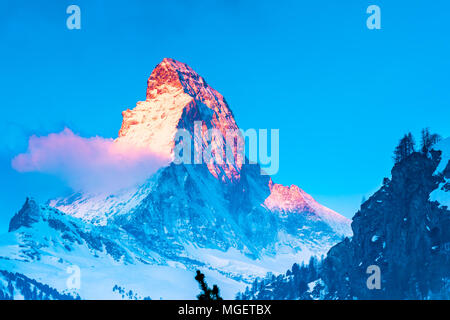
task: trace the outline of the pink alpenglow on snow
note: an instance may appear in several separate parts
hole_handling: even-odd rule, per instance
[[[53,133],[43,137],[34,136],[30,137],[27,152],[16,156],[12,161],[13,168],[20,172],[29,172],[34,171],[56,175],[66,181],[73,189],[88,192],[111,192],[142,183],[153,173],[169,162],[169,158],[145,148],[141,148],[115,140],[98,137],[84,138],[74,134],[71,130],[66,128],[61,133]]]
[[[350,220],[330,209],[320,204],[311,196],[295,185],[288,186],[284,186],[280,184],[274,184],[271,179],[269,185],[271,193],[264,202],[265,207],[274,212],[279,212],[283,214],[288,214],[303,213],[307,212],[314,213],[313,217],[321,220],[329,224],[335,231],[345,235],[351,235]]]
[[[232,113],[223,96],[207,84],[205,80],[187,65],[166,57],[153,71],[148,79],[148,83],[146,100],[138,102],[135,109],[123,111],[123,121],[118,140],[141,147],[145,147],[165,155],[173,159],[173,153],[178,129],[184,129],[194,136],[194,123],[199,121],[203,123],[203,131],[212,128],[219,130],[223,137],[227,137],[227,132],[239,130]],[[241,151],[234,147],[234,163],[226,163],[210,162],[206,164],[211,174],[224,181],[234,181],[239,180],[242,163]],[[195,141],[204,151],[211,143],[203,133],[200,141]],[[220,158],[226,158],[225,149]],[[226,145],[224,140],[221,145]]]

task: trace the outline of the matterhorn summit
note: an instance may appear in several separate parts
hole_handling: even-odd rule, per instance
[[[148,80],[146,100],[137,103],[136,109],[123,111],[123,121],[117,141],[129,143],[139,147],[148,148],[155,152],[172,157],[175,144],[176,133],[178,129],[184,129],[194,135],[194,121],[201,121],[203,130],[211,128],[218,129],[225,138],[228,131],[237,131],[238,129],[232,113],[222,95],[207,84],[205,80],[187,65],[172,59],[165,58],[153,71]],[[214,176],[234,180],[239,179],[239,173],[243,162],[237,160],[235,165],[224,164],[220,165],[208,164],[208,168]],[[202,141],[204,147],[208,141]]]
[[[13,271],[51,287],[63,294],[74,293],[85,299],[112,298],[193,299],[197,288],[192,276],[195,269],[202,269],[211,281],[218,284],[225,298],[231,298],[257,277],[264,276],[267,272],[282,273],[294,263],[325,254],[329,248],[351,233],[349,220],[316,202],[312,197],[295,185],[287,187],[274,183],[269,176],[262,174],[259,164],[248,163],[240,156],[238,147],[233,152],[234,162],[181,163],[170,161],[147,179],[145,183],[110,194],[76,193],[69,197],[51,200],[46,204],[39,204],[30,197],[11,220],[9,232],[0,237],[0,270]],[[123,111],[123,122],[115,143],[137,147],[174,159],[181,129],[195,137],[196,123],[201,123],[200,131],[215,129],[223,136],[239,130],[233,115],[223,96],[207,84],[205,80],[186,64],[166,58],[153,71],[148,80],[146,100],[138,102],[135,109]],[[77,267],[83,275],[81,288],[66,289],[67,269]],[[202,135],[192,141],[204,147],[211,143]],[[133,292],[124,297],[123,292]],[[219,144],[226,141],[214,141]]]

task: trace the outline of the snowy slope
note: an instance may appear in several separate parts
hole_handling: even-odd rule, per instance
[[[192,261],[186,266],[161,256],[128,234],[117,228],[91,225],[46,206],[39,206],[32,198],[28,200],[11,224],[9,233],[0,236],[0,270],[9,270],[23,274],[28,277],[49,285],[62,293],[78,294],[85,299],[113,299],[122,298],[113,290],[114,286],[125,288],[127,292],[131,290],[141,298],[146,297],[181,299],[192,299],[197,291],[192,269],[199,268],[205,271],[211,280],[221,284],[225,295],[230,299],[242,283],[228,278],[196,261]],[[68,290],[67,283],[68,275],[67,268],[77,266],[81,271],[81,289]]]
[[[109,217],[122,214],[132,211],[152,190],[152,180],[149,180],[148,182],[138,187],[133,187],[121,190],[113,194],[105,193],[90,194],[84,193],[77,193],[67,198],[52,199],[48,202],[49,206],[56,208],[65,213],[97,225],[106,225]]]
[[[439,165],[436,170],[436,174],[438,172],[443,172],[446,168],[447,167],[450,160],[450,138],[446,138],[433,147],[434,150],[437,150],[442,152],[441,156],[441,160]]]
[[[444,180],[435,191],[430,194],[430,200],[434,201],[438,201],[442,206],[446,206],[450,209],[450,169],[448,166],[450,159],[450,138],[448,138],[443,140],[433,148],[442,152],[441,156],[441,160],[437,169],[436,170],[435,174],[444,174]]]

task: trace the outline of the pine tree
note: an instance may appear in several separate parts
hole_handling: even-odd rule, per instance
[[[441,137],[437,134],[431,134],[428,127],[422,130],[421,144],[422,152],[422,153],[427,154],[432,147],[441,140]]]
[[[404,136],[400,141],[394,152],[394,157],[395,163],[399,163],[408,157],[413,153],[415,152],[415,142],[413,137],[411,133],[409,133],[404,135]]]
[[[296,263],[294,263],[292,267],[292,273],[295,275],[299,273],[300,269],[298,264]]]
[[[317,265],[317,261],[315,257],[313,256],[311,256],[308,266],[308,281],[316,278],[317,276],[317,271],[316,267]]]
[[[195,279],[199,284],[199,286],[202,291],[203,292],[198,295],[197,296],[198,300],[206,301],[209,300],[223,300],[220,296],[219,289],[217,285],[213,285],[212,289],[209,288],[205,280],[205,275],[198,270],[197,269]]]

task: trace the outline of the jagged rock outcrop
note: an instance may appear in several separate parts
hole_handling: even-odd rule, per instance
[[[265,278],[255,280],[253,284],[237,295],[237,299],[411,299],[450,299],[450,213],[448,204],[450,199],[449,181],[450,177],[450,138],[438,144],[430,152],[422,153],[415,152],[392,168],[392,179],[385,178],[381,188],[362,204],[361,209],[355,214],[352,224],[353,235],[332,247],[324,258],[318,262],[313,260],[307,265],[294,264],[286,273],[276,276],[269,273]],[[380,287],[375,289],[372,275],[377,266],[380,272]]]
[[[371,197],[364,203],[353,218],[352,227],[354,235],[330,249],[323,265],[322,278],[326,286],[326,298],[333,299],[409,299],[450,298],[450,247],[450,212],[438,202],[430,200],[430,193],[438,188],[441,183],[449,176],[449,164],[442,173],[434,174],[441,160],[441,151],[432,151],[429,155],[414,153],[406,159],[395,165],[392,171],[392,179],[388,181]],[[381,273],[381,289],[369,289],[366,284],[368,277],[367,268],[372,265],[379,266]]]
[[[14,215],[10,221],[8,232],[12,232],[18,229],[23,226],[24,227],[31,227],[33,223],[36,223],[40,219],[39,211],[39,207],[33,199],[27,198],[24,204],[17,214]]]

